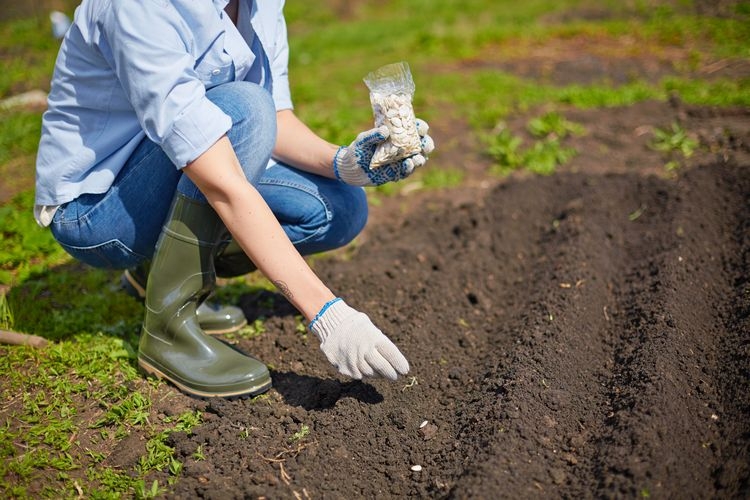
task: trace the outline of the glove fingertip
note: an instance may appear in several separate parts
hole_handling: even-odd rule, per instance
[[[363,377],[363,375],[359,370],[355,369],[341,369],[340,367],[339,372],[343,375],[349,377],[355,380],[361,380]]]
[[[364,355],[364,362],[373,373],[373,375],[378,375],[391,380],[396,380],[398,373],[392,365],[389,359],[383,356],[384,355],[377,348]]]
[[[402,354],[401,358],[403,358],[398,362],[393,364],[394,369],[401,375],[406,375],[410,372],[410,367],[408,361]]]
[[[426,163],[426,157],[421,154],[417,154],[411,158],[413,167],[413,169],[415,169],[422,166]]]
[[[412,174],[416,166],[415,163],[412,158],[408,158],[404,160],[403,159],[402,165],[401,163],[403,177],[407,177],[407,176]]]
[[[421,136],[425,136],[429,130],[429,125],[424,120],[417,118],[415,121],[418,134]]]
[[[409,372],[410,368],[409,363],[405,356],[401,352],[392,342],[379,345],[377,349],[380,355],[385,359],[395,372],[394,375],[398,376],[398,374],[405,375]]]
[[[429,155],[433,151],[435,147],[435,143],[431,136],[426,135],[422,138],[421,143],[422,151],[425,156]]]

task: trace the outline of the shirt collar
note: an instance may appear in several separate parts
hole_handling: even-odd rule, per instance
[[[226,7],[229,2],[229,0],[213,0],[213,3],[217,10],[217,12],[221,13],[225,7]]]

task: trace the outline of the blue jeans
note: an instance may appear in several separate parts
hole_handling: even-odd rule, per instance
[[[290,240],[303,255],[334,249],[347,244],[363,229],[367,219],[367,200],[363,190],[337,181],[301,171],[269,159],[275,140],[276,130],[275,111],[270,94],[260,86],[245,82],[234,82],[209,89],[206,96],[232,118],[233,126],[227,134],[248,180],[254,185],[276,216]],[[128,160],[107,192],[100,194],[85,194],[59,208],[51,224],[52,234],[65,250],[75,258],[95,267],[118,269],[129,268],[151,258],[176,191],[205,203],[205,198],[192,181],[173,164],[159,146],[145,138]]]

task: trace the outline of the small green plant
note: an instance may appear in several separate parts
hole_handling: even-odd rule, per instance
[[[196,410],[195,412],[188,411],[178,416],[176,425],[172,431],[180,432],[184,432],[188,434],[192,433],[193,428],[201,424],[202,420],[202,413]],[[171,417],[165,420],[171,422]]]
[[[121,402],[111,405],[103,417],[94,424],[94,428],[106,425],[120,425],[124,424],[135,425],[139,425],[148,424],[148,416],[151,403],[142,393],[135,392]]]
[[[644,213],[645,212],[647,207],[645,205],[641,205],[639,208],[629,214],[628,215],[628,221],[633,222],[640,218]]]
[[[523,165],[524,156],[520,148],[524,141],[520,137],[516,136],[508,129],[503,126],[497,134],[491,135],[487,138],[488,145],[487,152],[491,156],[495,162],[495,170],[499,173],[506,173],[519,168]]]
[[[525,168],[534,173],[542,175],[549,175],[555,172],[556,168],[569,162],[577,154],[576,149],[562,146],[559,140],[555,138],[548,138],[541,141],[535,142],[533,146],[525,152],[524,158]]]
[[[171,471],[181,469],[181,464],[174,458],[174,449],[166,444],[167,439],[170,433],[169,431],[163,431],[147,441],[146,446],[147,455],[140,457],[138,465],[139,471],[144,474],[152,470],[164,471],[165,469]],[[175,461],[179,464],[175,466]]]
[[[293,434],[289,439],[289,441],[293,443],[301,440],[308,436],[310,433],[309,425],[303,424],[300,429],[300,430]]]
[[[561,140],[575,130],[575,133],[582,133],[582,127],[578,128],[575,124],[564,119],[556,113],[548,113],[542,117],[529,121],[529,128],[534,136],[538,138],[529,148],[523,148],[523,139],[515,135],[507,128],[501,124],[499,132],[487,138],[488,146],[486,151],[494,161],[494,165],[491,171],[496,174],[505,175],[515,170],[522,169],[541,175],[549,175],[555,172],[556,168],[569,162],[578,153],[574,148],[566,147],[562,144]]]
[[[204,453],[202,444],[200,444],[197,448],[193,454],[193,458],[197,461],[201,461],[206,459],[205,453]]]
[[[673,122],[670,128],[666,129],[656,128],[654,131],[654,136],[650,144],[651,148],[664,154],[668,160],[664,167],[669,171],[677,170],[681,165],[681,160],[689,158],[694,154],[699,145],[698,141],[692,138],[684,128],[678,122]]]
[[[145,480],[140,482],[137,491],[139,497],[145,499],[152,499],[156,498],[162,494],[166,492],[166,490],[160,487],[158,480],[154,480],[151,485],[150,489],[146,489]]]
[[[249,340],[258,337],[264,333],[265,333],[265,317],[258,317],[251,323],[249,323],[239,330],[225,335],[226,338],[230,341],[235,341],[239,338]]]

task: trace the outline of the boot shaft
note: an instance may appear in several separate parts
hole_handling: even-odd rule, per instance
[[[197,306],[213,290],[216,280],[214,261],[218,243],[227,237],[228,233],[223,223],[210,205],[198,203],[177,193],[157,244],[151,266],[146,292],[146,325],[149,331],[169,330],[165,325],[171,321],[192,321]]]

